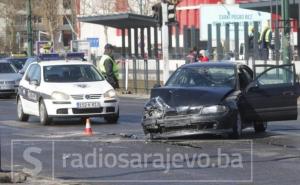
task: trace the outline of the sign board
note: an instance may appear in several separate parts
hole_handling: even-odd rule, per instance
[[[45,54],[53,53],[54,52],[53,47],[53,43],[50,41],[37,41],[36,44],[36,55]]]
[[[89,61],[91,60],[91,51],[90,42],[87,40],[72,40],[71,43],[71,51],[74,52],[83,52],[86,59]]]
[[[97,48],[99,47],[99,38],[87,38],[87,41],[91,42],[90,43],[90,47]]]
[[[221,39],[225,38],[225,24],[230,23],[239,22],[239,29],[240,33],[239,34],[241,40],[244,36],[244,22],[248,22],[250,26],[254,21],[259,22],[259,25],[263,25],[268,19],[269,21],[271,17],[270,13],[261,12],[252,10],[243,9],[236,5],[200,5],[200,29],[201,27],[200,36],[200,40],[208,40],[208,35],[207,30],[208,24],[213,24],[212,39],[215,40],[216,38],[216,34],[215,25],[220,22],[221,26]],[[230,26],[230,31],[232,35],[230,38],[234,40],[233,33],[234,28],[232,23]],[[257,30],[260,31],[262,30]]]

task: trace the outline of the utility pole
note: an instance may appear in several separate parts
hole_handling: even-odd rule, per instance
[[[289,0],[282,0],[281,3],[282,9],[281,14],[283,21],[283,36],[282,40],[283,56],[282,55],[283,64],[290,64],[291,62],[291,58],[290,41],[290,19],[289,4]]]
[[[162,29],[161,27],[162,35],[162,45],[163,63],[163,80],[164,84],[166,83],[169,77],[169,28],[167,24],[168,20],[168,3],[164,1],[161,2],[162,12]]]
[[[33,43],[32,26],[32,15],[31,4],[31,0],[27,0],[27,7],[26,5],[27,13],[27,45],[28,43],[27,49],[27,53],[28,57],[34,56],[33,55]]]

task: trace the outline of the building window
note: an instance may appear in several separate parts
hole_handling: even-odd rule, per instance
[[[66,9],[71,9],[71,3],[72,5],[71,1],[73,0],[63,0],[63,8]]]
[[[42,17],[40,16],[33,16],[33,23],[42,23]]]

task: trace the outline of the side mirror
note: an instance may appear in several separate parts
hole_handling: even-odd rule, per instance
[[[39,81],[37,80],[30,80],[29,84],[35,86],[39,86]]]
[[[19,70],[18,73],[22,75],[24,75],[25,72],[23,70]]]
[[[160,84],[156,84],[152,87],[155,88],[160,88],[162,86]]]

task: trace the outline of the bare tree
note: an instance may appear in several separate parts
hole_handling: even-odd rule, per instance
[[[104,15],[111,14],[116,12],[116,0],[81,0],[81,4],[82,10],[81,14],[84,15]],[[106,26],[104,26],[104,32],[106,44],[108,41],[108,27]]]
[[[130,12],[135,13],[141,14],[144,15],[151,15],[152,13],[152,6],[157,3],[162,1],[160,0],[129,0],[128,2],[129,4],[129,8]]]
[[[37,0],[33,2],[35,3],[34,13],[41,15],[46,22],[47,28],[47,32],[49,32],[50,38],[54,45],[55,47],[55,36],[57,32],[62,24],[62,12],[59,11],[61,10],[59,0],[43,0],[41,1]]]
[[[6,28],[5,32],[6,37],[4,47],[5,45],[5,51],[7,52],[11,52],[16,53],[18,50],[18,45],[16,42],[16,24],[17,18],[20,12],[20,11],[24,11],[25,3],[25,1],[13,0],[2,0],[1,12],[2,12],[0,16],[5,19],[6,26],[4,27]]]

